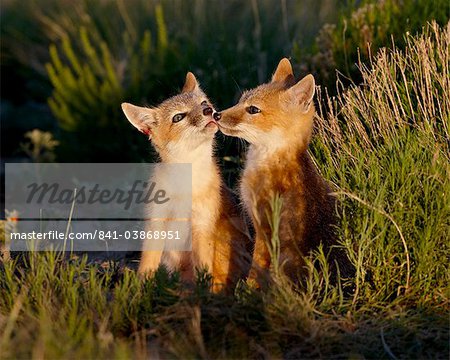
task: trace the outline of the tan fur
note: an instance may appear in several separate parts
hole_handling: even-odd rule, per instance
[[[315,111],[312,99],[314,92],[314,80],[310,74],[295,85],[291,66],[287,59],[282,59],[270,83],[262,85],[243,94],[238,104],[222,112],[219,128],[224,134],[240,137],[250,142],[245,169],[242,176],[240,186],[241,197],[246,209],[252,218],[255,229],[255,245],[251,275],[261,284],[270,265],[270,258],[266,243],[271,239],[271,231],[267,215],[271,212],[270,203],[275,194],[281,195],[283,204],[279,231],[281,250],[280,260],[284,263],[285,272],[294,279],[298,279],[304,265],[303,256],[307,254],[321,243],[329,250],[334,241],[331,226],[333,222],[334,202],[327,184],[319,175],[307,151],[311,136]],[[248,110],[250,106],[255,106],[261,111],[256,114],[249,114]]]
[[[244,223],[238,215],[232,220],[229,215],[235,213],[220,177],[219,169],[213,157],[213,147],[214,137],[217,127],[211,113],[204,114],[206,108],[212,110],[209,100],[200,88],[193,74],[188,72],[182,93],[166,100],[156,108],[143,108],[128,104],[121,105],[129,121],[142,132],[149,136],[163,163],[192,163],[192,217],[191,222],[192,252],[168,251],[143,251],[139,269],[139,274],[147,274],[156,270],[162,263],[171,270],[179,269],[184,280],[193,281],[195,268],[207,267],[214,277],[214,290],[219,291],[223,285],[233,286],[239,277],[243,276],[244,268],[235,266],[236,261],[231,259],[231,254],[236,254],[235,258],[242,255],[239,245],[248,242]],[[184,119],[175,123],[172,120],[175,114],[186,114]]]

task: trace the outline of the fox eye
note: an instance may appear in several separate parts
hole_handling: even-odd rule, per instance
[[[176,123],[184,119],[186,115],[186,113],[181,113],[174,115],[172,119],[173,123]]]
[[[248,113],[253,115],[261,112],[261,110],[255,106],[252,105],[252,106],[247,107],[246,110]]]

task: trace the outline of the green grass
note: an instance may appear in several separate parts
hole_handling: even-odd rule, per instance
[[[158,355],[173,358],[406,358],[449,358],[449,300],[450,168],[449,146],[450,112],[450,26],[440,28],[433,23],[418,37],[409,37],[405,51],[380,51],[372,67],[362,69],[363,86],[350,88],[333,99],[325,99],[329,106],[318,110],[317,133],[310,149],[324,177],[334,184],[339,203],[336,210],[340,218],[339,232],[342,242],[357,270],[355,278],[350,280],[355,290],[345,297],[340,285],[331,285],[322,253],[317,253],[307,262],[308,276],[302,289],[293,288],[278,269],[273,269],[274,282],[267,290],[258,291],[245,283],[240,283],[232,296],[209,293],[210,278],[204,273],[199,274],[196,286],[192,289],[183,288],[178,277],[161,271],[148,281],[139,280],[134,270],[114,261],[104,267],[87,262],[86,258],[63,259],[56,253],[41,253],[2,262],[0,274],[0,358],[149,358]],[[274,200],[274,213],[282,203]],[[275,239],[273,257],[277,255]],[[276,229],[276,218],[271,223]]]

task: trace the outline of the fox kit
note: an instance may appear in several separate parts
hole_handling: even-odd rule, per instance
[[[255,229],[255,243],[252,267],[250,277],[256,279],[261,286],[266,271],[270,266],[270,256],[266,243],[270,240],[272,232],[268,216],[271,212],[271,200],[278,194],[282,201],[281,219],[279,227],[280,249],[280,264],[284,264],[285,273],[293,279],[298,279],[304,265],[303,257],[322,243],[327,252],[333,244],[333,222],[334,202],[327,184],[318,173],[307,151],[313,129],[315,81],[312,75],[308,75],[296,84],[290,61],[282,58],[269,84],[264,84],[243,94],[238,104],[222,112],[214,115],[223,134],[243,138],[250,143],[245,167],[240,184],[241,197],[246,209],[251,216]],[[332,257],[332,262],[339,259]]]
[[[162,163],[192,163],[192,216],[191,220],[192,252],[170,251],[143,251],[139,269],[140,275],[155,271],[161,263],[171,270],[179,269],[184,280],[192,281],[195,267],[207,267],[214,277],[214,284],[216,291],[222,285],[234,283],[240,275],[236,265],[238,256],[233,255],[239,245],[245,237],[245,228],[220,177],[219,170],[213,156],[214,136],[218,129],[217,124],[213,117],[214,111],[207,97],[200,88],[193,73],[188,73],[181,93],[165,101],[155,108],[145,108],[123,103],[122,108],[129,121],[139,130],[148,136],[159,155]]]

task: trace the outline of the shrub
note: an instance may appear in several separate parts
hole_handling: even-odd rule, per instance
[[[81,27],[78,35],[72,39],[68,37],[63,38],[59,52],[55,44],[50,46],[51,63],[47,64],[47,70],[54,89],[53,94],[49,101],[50,108],[57,119],[63,132],[61,145],[63,148],[65,161],[75,160],[110,161],[139,161],[145,155],[137,145],[142,143],[136,142],[132,129],[124,119],[119,104],[126,99],[138,99],[142,101],[146,94],[157,92],[161,88],[159,83],[145,80],[158,76],[161,66],[169,55],[167,32],[162,9],[159,5],[155,10],[155,18],[157,25],[157,32],[154,39],[148,28],[141,35],[133,34],[130,28],[120,34],[122,47],[118,48],[115,41],[112,46],[106,42],[107,36],[103,36],[99,30],[92,32],[85,27]],[[116,49],[112,52],[115,44]]]
[[[361,62],[368,63],[381,47],[389,46],[394,40],[397,48],[402,49],[406,46],[405,34],[413,35],[421,32],[428,21],[435,21],[442,26],[446,24],[450,18],[450,3],[445,0],[388,0],[378,1],[372,0],[365,0],[355,11],[352,7],[348,7],[346,12],[336,24],[327,24],[323,26],[318,35],[311,55],[302,56],[302,52],[298,47],[294,52],[294,57],[304,64],[305,70],[314,72],[320,80],[320,82],[334,92],[336,80],[336,70],[343,75],[338,80],[348,85],[350,79],[358,83],[361,79],[357,64]]]

